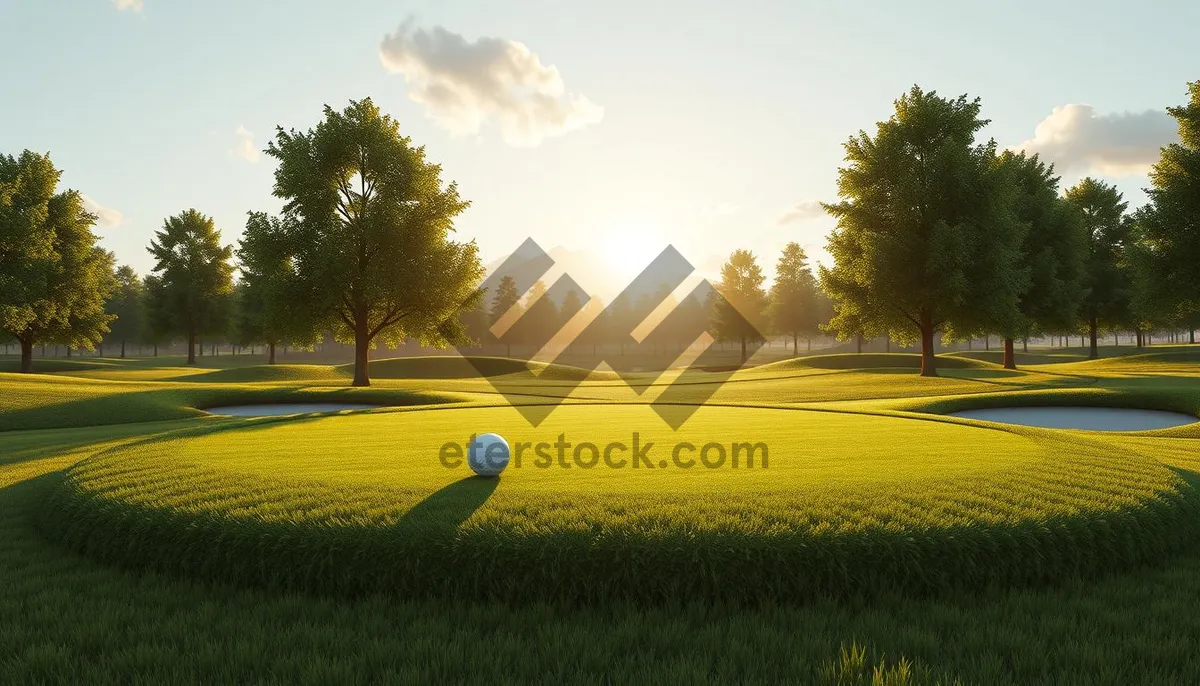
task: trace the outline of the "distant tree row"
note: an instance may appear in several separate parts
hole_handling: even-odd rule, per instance
[[[839,202],[824,205],[839,222],[828,243],[835,265],[819,270],[822,287],[835,301],[831,330],[843,335],[889,336],[891,340],[921,342],[923,375],[935,375],[934,341],[939,334],[950,340],[993,334],[1004,338],[1004,366],[1014,368],[1013,339],[1077,332],[1082,327],[1089,333],[1091,358],[1098,356],[1097,340],[1102,329],[1140,332],[1158,327],[1195,328],[1200,308],[1200,82],[1190,84],[1190,104],[1168,110],[1179,121],[1181,142],[1164,148],[1151,176],[1150,203],[1132,216],[1117,189],[1089,177],[1060,194],[1058,176],[1035,155],[998,150],[994,141],[976,143],[975,136],[988,122],[980,117],[980,100],[963,97],[948,99],[915,87],[896,101],[894,116],[878,124],[874,136],[862,131],[845,143],[846,163],[838,175]]]
[[[285,203],[280,216],[250,211],[237,253],[222,241],[212,219],[191,208],[165,220],[148,248],[155,265],[144,280],[99,247],[80,193],[57,188],[61,174],[46,155],[26,151],[18,157],[0,155],[0,337],[20,345],[22,371],[31,371],[33,346],[51,344],[89,350],[110,342],[125,356],[127,346],[186,340],[188,363],[195,363],[199,340],[218,335],[242,345],[262,345],[273,363],[277,346],[310,347],[327,334],[355,346],[354,385],[368,385],[370,349],[411,340],[436,347],[497,341],[491,331],[506,313],[521,323],[503,342],[537,346],[551,339],[573,346],[626,345],[645,304],[617,300],[609,306],[572,290],[553,303],[540,281],[525,295],[507,278],[493,294],[480,292],[481,267],[476,245],[452,240],[453,219],[469,205],[393,121],[366,98],[338,112],[326,106],[322,121],[306,132],[279,130],[265,152],[277,160],[274,194]],[[1179,124],[1180,142],[1166,147],[1151,174],[1150,203],[1132,213],[1116,188],[1089,177],[1063,191],[1052,167],[1037,157],[975,140],[985,124],[979,99],[947,98],[914,87],[896,101],[893,116],[845,142],[846,162],[837,175],[840,201],[824,207],[838,221],[827,247],[835,262],[814,275],[808,257],[797,242],[785,245],[769,288],[753,253],[737,249],[722,267],[715,297],[674,302],[666,291],[653,295],[653,302],[668,301],[674,314],[658,321],[653,341],[690,345],[702,329],[741,348],[742,357],[768,334],[787,336],[796,355],[801,341],[829,332],[843,339],[885,336],[901,344],[920,343],[923,375],[936,375],[935,341],[1000,336],[1005,367],[1015,367],[1014,342],[1040,336],[1087,335],[1094,358],[1102,331],[1133,331],[1140,346],[1144,332],[1200,326],[1200,82],[1189,84],[1189,104],[1167,109]]]

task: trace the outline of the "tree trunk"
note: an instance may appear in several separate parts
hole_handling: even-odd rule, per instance
[[[355,365],[352,386],[359,387],[365,387],[370,386],[369,371],[369,350],[368,327],[367,319],[364,315],[356,321],[355,332]]]
[[[806,340],[807,346],[807,350],[810,351],[812,350],[812,339],[813,338],[809,337]]]
[[[121,360],[126,358],[126,343],[123,339],[121,342],[120,355]]]
[[[932,377],[937,377],[936,365],[934,353],[934,327],[932,319],[932,313],[925,311],[920,314],[921,350],[921,376]]]
[[[66,355],[67,359],[72,357],[72,347],[67,345],[66,350]]]
[[[196,342],[196,334],[193,332],[189,332],[188,337],[188,343],[187,360],[186,364],[192,365],[196,364],[196,352],[195,348]]]
[[[1023,352],[1028,353],[1028,337],[1024,337],[1023,340]]]
[[[1144,346],[1143,331],[1139,328],[1135,330],[1135,340],[1136,348],[1140,349]]]
[[[1089,321],[1089,338],[1090,344],[1089,355],[1089,359],[1096,359],[1099,357],[1098,352],[1098,323],[1097,318],[1094,314]]]
[[[861,354],[863,346],[863,336],[860,334],[856,336],[856,354]]]
[[[33,351],[32,340],[20,340],[21,351],[20,372],[28,374],[33,372],[33,362],[32,353]]]
[[[1196,333],[1194,329],[1189,329],[1189,343],[1194,344],[1196,343]]]
[[[1014,339],[1006,337],[1003,343],[1003,365],[1005,369],[1015,370],[1016,368],[1014,349]]]
[[[744,364],[747,360],[747,356],[746,339],[744,335],[740,337],[741,358],[741,362]]]
[[[798,334],[795,332],[793,332],[793,357],[798,357]]]
[[[890,353],[890,333],[886,335],[885,336],[885,351],[889,353]]]
[[[154,342],[153,347],[153,357],[158,357],[158,344]]]
[[[97,357],[103,358],[104,356],[103,352],[104,348],[103,343],[99,343],[97,347]]]
[[[273,341],[268,344],[268,364],[272,365],[276,364],[276,345]]]

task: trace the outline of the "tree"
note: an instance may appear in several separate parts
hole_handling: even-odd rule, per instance
[[[727,262],[722,266],[720,282],[714,287],[722,297],[714,300],[713,323],[717,340],[740,341],[741,359],[743,363],[748,359],[747,342],[759,343],[764,340],[761,332],[764,328],[763,321],[768,301],[763,286],[765,278],[752,252],[740,249],[733,252]]]
[[[979,118],[980,102],[963,96],[949,100],[915,86],[895,102],[894,116],[878,124],[874,138],[862,131],[845,143],[847,165],[839,170],[838,185],[841,202],[823,206],[839,221],[827,244],[836,265],[820,269],[822,287],[836,302],[831,328],[842,333],[851,327],[868,336],[887,334],[894,340],[920,338],[922,351],[921,375],[935,377],[934,338],[939,331],[949,336],[987,326],[1005,325],[1018,318],[1017,303],[1029,276],[1020,266],[1021,225],[1012,214],[1010,189],[994,163],[995,143],[975,144],[975,134],[989,122]]]
[[[998,329],[1004,339],[1003,366],[1008,369],[1015,369],[1014,338],[1026,338],[1036,332],[1055,331],[1070,328],[1078,321],[1079,307],[1086,293],[1084,282],[1084,258],[1087,246],[1082,224],[1058,194],[1058,178],[1053,175],[1053,167],[1042,163],[1037,155],[1027,156],[1023,153],[1004,152],[997,161],[1014,189],[1014,209],[1017,219],[1024,224],[1021,260],[1029,269],[1029,281],[1018,302],[1019,318],[1009,321],[1009,328]]]
[[[575,314],[582,310],[583,306],[583,302],[578,291],[572,288],[565,293],[561,307],[558,311],[558,317],[555,327],[555,331],[560,331],[566,328],[566,327]],[[574,335],[579,332],[577,330],[570,332],[572,335],[571,343],[567,344],[568,349],[574,341]]]
[[[442,184],[440,166],[426,161],[424,148],[414,146],[409,138],[400,135],[398,122],[381,113],[369,98],[355,102],[339,113],[326,105],[323,120],[307,132],[277,130],[276,138],[265,152],[278,160],[273,193],[285,202],[284,211],[296,231],[289,231],[287,241],[297,281],[315,320],[330,327],[339,340],[354,340],[355,350],[354,386],[369,386],[369,351],[376,341],[396,345],[409,338],[437,347],[467,341],[459,313],[475,305],[482,269],[475,244],[450,241],[454,218],[469,205],[459,197],[456,183]]]
[[[497,291],[493,297],[490,314],[492,326],[514,307],[518,308],[518,313],[522,309],[520,303],[520,295],[517,291],[516,283],[512,276],[504,275],[497,287]],[[511,337],[505,341],[506,349],[506,356],[511,358]]]
[[[123,265],[116,270],[115,277],[117,286],[112,298],[108,301],[106,310],[114,319],[110,326],[110,339],[120,344],[120,357],[125,358],[128,341],[136,341],[142,338],[145,330],[144,305],[144,289],[142,281],[133,268],[127,265]]]
[[[1200,310],[1200,81],[1188,83],[1189,102],[1183,106],[1167,108],[1178,124],[1180,141],[1164,147],[1150,174],[1152,186],[1146,190],[1151,202],[1138,217],[1139,232],[1144,242],[1145,258],[1154,262],[1151,266],[1155,278],[1160,281],[1159,295],[1186,321],[1194,343],[1193,325]]]
[[[227,328],[229,299],[233,291],[231,256],[233,247],[220,245],[220,232],[215,228],[213,220],[192,208],[166,219],[148,249],[155,259],[154,274],[156,278],[153,288],[147,288],[147,300],[158,317],[155,321],[159,331],[184,336],[187,342],[187,364],[195,364],[196,342],[201,335],[220,333]]]
[[[85,210],[81,194],[73,189],[55,193],[62,174],[46,156],[26,150],[17,158],[0,154],[0,328],[19,342],[21,349],[20,372],[32,373],[32,351],[34,344],[53,342],[90,350],[108,330],[112,316],[105,312],[104,303],[114,289],[112,255],[99,247],[92,229],[97,218]]]
[[[548,341],[559,328],[559,308],[547,294],[548,288],[540,278],[532,286],[522,306],[526,314],[520,318],[517,342],[535,348],[529,351],[529,355],[536,355],[544,342]]]
[[[489,337],[488,328],[491,322],[486,300],[487,292],[481,291],[480,296],[474,306],[461,312],[460,317],[465,334],[474,346],[481,346]]]
[[[1131,236],[1132,220],[1126,213],[1127,205],[1117,188],[1088,177],[1066,191],[1064,198],[1081,224],[1088,245],[1085,265],[1087,294],[1081,307],[1088,327],[1090,346],[1089,359],[1098,358],[1098,333],[1101,325],[1118,325],[1129,322],[1132,318],[1130,306],[1132,286],[1128,272],[1123,266],[1126,245]]]
[[[305,347],[316,344],[319,334],[309,309],[297,304],[304,302],[305,296],[297,279],[289,246],[295,227],[284,224],[287,219],[272,217],[262,212],[250,212],[238,251],[241,275],[236,300],[236,336],[241,343],[261,343],[267,348],[268,364],[275,364],[277,344]]]
[[[817,311],[817,286],[805,253],[798,243],[790,242],[785,247],[777,264],[775,279],[770,290],[770,310],[771,320],[776,331],[791,335],[793,346],[793,356],[798,355],[798,338],[802,335],[809,339],[819,330],[819,315]]]

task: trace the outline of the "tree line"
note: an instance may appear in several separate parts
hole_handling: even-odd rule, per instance
[[[310,347],[328,334],[355,347],[354,385],[368,385],[370,349],[414,340],[435,348],[500,340],[492,332],[502,317],[522,320],[504,344],[537,344],[560,332],[572,347],[622,344],[634,328],[634,303],[614,302],[611,307],[572,290],[553,303],[540,281],[525,295],[508,278],[491,294],[479,290],[483,272],[476,244],[453,240],[453,221],[469,204],[391,119],[366,98],[338,111],[326,106],[322,120],[307,132],[278,128],[265,153],[277,161],[273,194],[284,202],[279,216],[250,211],[237,249],[223,244],[212,218],[192,208],[166,219],[148,247],[155,264],[144,280],[97,245],[92,216],[76,190],[57,191],[60,175],[47,154],[0,155],[0,332],[20,345],[22,371],[32,371],[32,347],[52,343],[89,351],[109,340],[125,356],[127,346],[185,340],[188,364],[195,364],[197,343],[206,335],[263,347],[274,364],[276,346]],[[921,345],[923,375],[936,375],[935,342],[1000,336],[1005,367],[1015,368],[1014,342],[1086,331],[1094,358],[1103,331],[1133,331],[1140,346],[1144,332],[1196,328],[1200,318],[1200,82],[1189,84],[1189,103],[1167,109],[1179,124],[1181,142],[1165,147],[1151,174],[1150,202],[1133,213],[1115,187],[1089,177],[1064,190],[1050,163],[975,138],[984,125],[979,98],[948,98],[914,87],[895,101],[892,117],[848,139],[837,182],[840,201],[823,205],[838,222],[827,244],[834,263],[815,272],[798,242],[784,246],[770,288],[753,252],[737,249],[723,265],[714,298],[655,296],[674,306],[654,340],[693,344],[700,329],[740,346],[742,358],[768,334],[784,335],[797,355],[801,341],[829,333],[845,340],[884,337],[890,342]]]

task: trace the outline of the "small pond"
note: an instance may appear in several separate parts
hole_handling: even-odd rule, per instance
[[[1077,429],[1099,431],[1140,431],[1175,427],[1195,423],[1200,420],[1187,414],[1166,411],[1125,408],[1025,406],[968,410],[951,413],[948,416],[1044,428]]]
[[[206,408],[205,412],[216,415],[246,417],[275,416],[310,413],[328,413],[346,410],[359,410],[374,409],[382,406],[367,404],[343,403],[277,403],[273,404],[263,404],[241,405]]]

